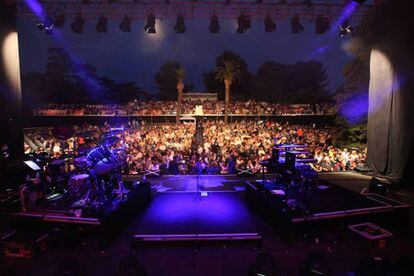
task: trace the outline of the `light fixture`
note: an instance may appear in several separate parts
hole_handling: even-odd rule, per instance
[[[299,15],[296,15],[291,19],[291,23],[292,33],[296,34],[301,32],[304,31],[304,27],[303,26],[300,22],[300,20],[298,16]]]
[[[218,19],[217,15],[213,14],[210,19],[210,25],[209,27],[210,33],[219,33],[220,27],[219,23],[219,19]]]
[[[75,18],[75,21],[71,24],[71,28],[74,33],[82,34],[83,33],[83,29],[85,22],[85,21],[79,13]]]
[[[355,2],[359,4],[363,4],[366,0],[353,0],[351,1]]]
[[[238,17],[237,23],[238,25],[236,32],[239,33],[245,33],[249,28],[250,30],[251,25],[251,21],[250,16],[244,13],[240,13],[242,14]]]
[[[152,34],[156,33],[156,29],[155,26],[156,22],[156,18],[155,14],[148,14],[147,17],[147,21],[145,26],[144,27],[145,32]]]
[[[307,0],[303,1],[303,3],[306,7],[311,8],[312,6],[312,1],[310,0]]]
[[[127,16],[129,15],[125,14],[123,19],[119,25],[119,30],[120,28],[121,32],[131,32],[132,27],[131,26],[131,19]]]
[[[101,15],[99,19],[98,20],[96,27],[97,32],[102,33],[107,33],[108,31],[107,27],[108,19],[102,15]]]
[[[350,33],[354,31],[353,27],[350,24],[348,20],[346,20],[340,25],[340,29],[339,36],[342,37],[343,37]]]
[[[321,15],[315,20],[315,33],[318,34],[323,34],[330,29],[330,23],[329,19]]]
[[[268,14],[265,19],[264,21],[265,27],[265,32],[274,32],[276,29],[276,24],[272,19],[270,15]]]
[[[186,32],[186,28],[184,20],[184,16],[180,14],[177,16],[176,25],[175,24],[174,29],[176,32],[177,33],[184,33]]]
[[[45,31],[45,34],[52,34],[52,30],[54,26],[54,21],[51,17],[47,16],[43,22],[37,24],[36,27],[39,31]]]

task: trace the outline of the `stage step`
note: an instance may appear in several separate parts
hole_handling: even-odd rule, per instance
[[[187,234],[165,235],[143,235],[137,234],[133,236],[132,248],[135,249],[141,247],[170,247],[193,246],[243,246],[247,245],[257,247],[261,247],[262,237],[257,233],[229,233],[227,234]]]

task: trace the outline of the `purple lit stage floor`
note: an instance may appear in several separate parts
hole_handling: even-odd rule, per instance
[[[244,189],[244,180],[236,177],[216,176],[200,176],[198,180],[200,191],[207,191],[208,197],[197,196],[196,192],[197,186],[197,176],[171,176],[158,179],[151,180],[154,193],[154,199],[144,214],[131,225],[129,229],[136,234],[152,234],[157,235],[180,234],[221,234],[246,233],[257,232],[254,220],[244,201],[243,193],[237,192]]]
[[[249,211],[245,205],[243,197],[238,192],[228,193],[219,193],[211,192],[208,196],[197,199],[195,193],[167,193],[156,195],[150,206],[138,222],[132,226],[136,234],[145,234],[164,235],[171,234],[211,234],[234,233],[245,233],[256,232],[256,227]]]
[[[152,179],[148,179],[152,184],[152,188],[156,191],[161,193],[164,192],[197,192],[197,182],[199,185],[199,191],[222,192],[233,192],[241,190],[244,190],[245,180],[241,178],[234,176],[212,175],[202,175],[197,177],[196,175],[186,175],[184,176],[167,176],[159,178]]]

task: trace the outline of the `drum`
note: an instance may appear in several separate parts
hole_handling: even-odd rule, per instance
[[[64,172],[64,167],[65,163],[64,160],[54,159],[56,160],[53,160],[49,163],[48,168],[49,168],[52,175],[58,175]]]
[[[96,148],[89,152],[88,156],[87,154],[87,159],[91,164],[92,169],[94,170],[97,175],[105,174],[108,173],[113,170],[116,166],[116,161],[111,152],[106,148],[102,146]]]
[[[87,166],[87,158],[85,157],[79,157],[74,159],[74,166],[78,169],[85,169]]]
[[[68,186],[70,195],[75,196],[80,196],[86,193],[88,189],[89,183],[89,175],[87,174],[79,174],[71,177],[71,179],[69,181]]]

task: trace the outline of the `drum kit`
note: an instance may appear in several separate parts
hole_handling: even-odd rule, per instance
[[[83,156],[79,156],[73,159],[73,172],[67,178],[67,184],[65,190],[66,196],[77,200],[76,205],[80,201],[87,203],[94,204],[98,201],[103,201],[112,199],[116,191],[124,191],[122,183],[121,175],[124,164],[126,164],[126,158],[124,146],[122,139],[117,136],[106,135],[100,140],[100,145],[86,152]],[[54,160],[49,163],[50,170],[56,175],[62,172],[65,162],[62,160]]]

